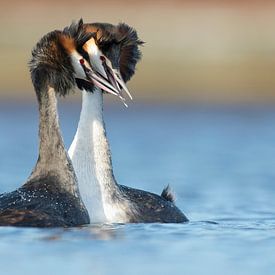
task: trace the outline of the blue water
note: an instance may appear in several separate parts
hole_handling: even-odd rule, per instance
[[[113,106],[106,106],[106,125],[112,151],[115,174],[119,183],[159,193],[166,184],[170,183],[177,195],[177,204],[192,221],[186,224],[126,224],[96,225],[79,228],[65,229],[40,229],[0,228],[0,254],[1,274],[195,274],[274,274],[275,266],[275,106],[199,106],[161,105],[153,106],[136,104],[127,109],[117,104]],[[1,102],[0,107],[0,192],[10,191],[20,186],[26,180],[37,158],[37,113],[35,104],[7,103]],[[67,147],[69,146],[75,131],[79,114],[79,105],[63,101],[60,107],[62,128]]]

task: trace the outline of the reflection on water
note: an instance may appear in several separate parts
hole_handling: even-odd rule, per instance
[[[75,228],[55,229],[51,232],[50,230],[46,233],[50,234],[42,238],[42,240],[51,241],[65,241],[63,240],[69,241],[77,239],[98,240],[107,240],[118,239],[123,238],[123,230],[117,226],[111,224],[107,224],[99,225],[95,224],[95,225],[84,226]]]
[[[192,221],[185,224],[111,224],[83,226],[78,228],[54,229],[18,228],[6,227],[0,228],[0,239],[1,273],[10,274],[41,274],[209,274],[273,274],[275,261],[274,253],[275,239],[275,184],[275,107],[257,107],[233,106],[229,107],[193,106],[147,106],[135,105],[127,109],[110,106],[106,106],[106,126],[111,145],[116,178],[119,183],[159,193],[166,184],[170,183],[177,195],[177,204]],[[28,176],[37,158],[37,117],[35,105],[6,104],[0,103],[0,125],[1,129],[0,142],[0,192],[9,191],[18,187]],[[72,104],[61,105],[62,129],[68,147],[75,131],[80,108]]]

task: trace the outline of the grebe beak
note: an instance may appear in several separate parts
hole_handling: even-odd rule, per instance
[[[122,101],[127,108],[126,100],[123,94],[124,91],[129,97],[132,101],[132,97],[123,80],[119,70],[113,68],[111,61],[100,51],[95,43],[93,38],[87,42],[83,47],[89,55],[90,67],[83,63],[82,66],[86,74],[86,77],[92,81],[98,87],[104,91],[119,97]]]
[[[107,75],[110,81],[112,82],[113,86],[115,86],[119,89],[120,95],[124,90],[128,96],[131,100],[133,99],[123,79],[119,70],[113,68],[112,64],[108,58],[107,58],[103,55],[102,54],[100,58],[103,66],[105,70],[105,72],[108,71],[108,73]]]

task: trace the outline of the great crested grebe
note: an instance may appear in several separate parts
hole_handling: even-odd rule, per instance
[[[67,33],[59,31],[54,31],[47,34],[37,43],[32,52],[32,57],[30,63],[30,69],[32,81],[35,89],[39,107],[39,137],[40,141],[39,152],[39,156],[36,165],[26,183],[18,189],[9,193],[5,193],[0,196],[0,225],[45,227],[56,226],[75,226],[89,223],[89,215],[80,197],[76,176],[73,167],[65,149],[59,126],[57,110],[57,100],[56,95],[65,96],[76,86],[75,77],[86,78],[83,65],[90,66],[77,51],[77,47],[81,46],[86,40],[90,39],[90,35],[80,29],[73,38]]]
[[[84,24],[81,19],[79,24],[83,24],[83,29],[88,33],[94,33],[94,36],[83,45],[82,52],[83,56],[90,60],[91,65],[110,85],[103,87],[101,82],[94,77],[94,81],[95,85],[91,94],[85,86],[80,83],[79,87],[82,91],[82,108],[78,128],[73,141],[68,152],[73,164],[78,180],[80,193],[84,203],[88,211],[91,222],[107,222],[124,223],[151,222],[176,223],[188,221],[186,217],[175,205],[173,196],[169,188],[165,188],[160,196],[149,192],[132,188],[117,184],[113,172],[110,150],[106,134],[103,116],[103,91],[117,95],[124,100],[122,92],[126,92],[131,97],[127,89],[124,81],[128,81],[134,75],[136,65],[141,57],[139,47],[143,42],[139,39],[135,30],[126,24],[120,24],[116,26],[104,23]],[[74,28],[72,26],[65,28],[73,37],[75,32]]]

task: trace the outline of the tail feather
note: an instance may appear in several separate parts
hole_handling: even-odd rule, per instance
[[[162,197],[166,200],[171,202],[174,203],[176,199],[175,195],[169,185],[167,185],[163,190],[161,194],[161,198]]]

